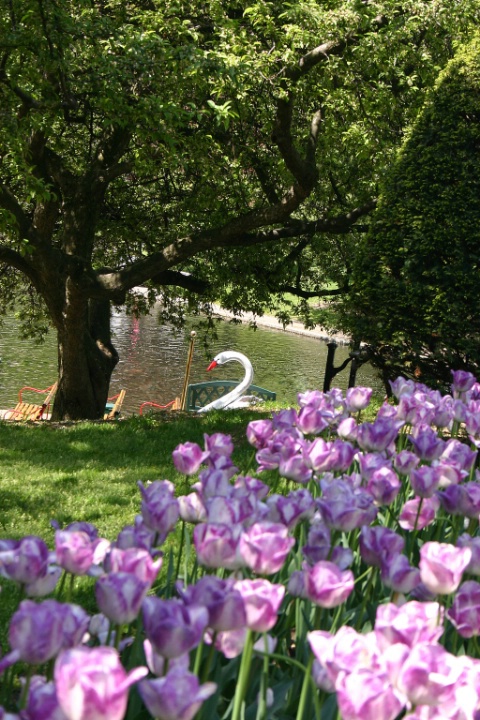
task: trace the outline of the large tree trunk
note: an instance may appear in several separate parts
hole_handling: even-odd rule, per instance
[[[118,355],[111,342],[110,331],[110,305],[108,301],[90,301],[74,290],[67,281],[67,290],[62,323],[58,330],[58,349],[59,383],[53,407],[52,420],[98,419],[103,418],[112,373],[118,361]]]

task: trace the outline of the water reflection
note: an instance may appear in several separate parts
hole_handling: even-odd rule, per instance
[[[240,379],[244,370],[235,362],[207,374],[206,367],[213,356],[223,350],[237,350],[248,356],[254,368],[256,384],[276,392],[279,400],[295,404],[297,393],[310,389],[322,389],[327,350],[326,343],[320,340],[281,331],[259,328],[255,331],[246,326],[219,321],[217,331],[218,337],[210,346],[208,355],[198,339],[191,369],[190,382],[200,382],[210,379]],[[111,317],[115,343],[121,359],[112,377],[111,395],[125,387],[127,393],[123,409],[125,413],[137,413],[142,402],[149,401],[166,404],[182,393],[190,336],[194,321],[190,320],[185,329],[180,332],[169,326],[159,326],[155,313],[137,320],[122,312],[117,312]],[[25,384],[46,388],[55,380],[57,363],[55,338],[53,333],[44,345],[36,345],[33,341],[18,339],[16,320],[9,317],[0,329],[0,408],[7,408],[15,404],[18,390]],[[369,385],[381,394],[382,384],[372,368],[364,365],[358,372],[357,385]],[[345,389],[348,385],[348,368],[335,377],[334,384]],[[336,366],[348,356],[348,348],[339,345],[336,356]]]

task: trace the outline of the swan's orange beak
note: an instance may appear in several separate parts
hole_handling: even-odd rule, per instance
[[[217,363],[214,359],[207,368],[206,372],[207,371],[208,372],[212,370],[216,367],[217,367]]]

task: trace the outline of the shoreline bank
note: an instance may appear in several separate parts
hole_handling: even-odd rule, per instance
[[[232,319],[236,317],[244,324],[255,324],[259,327],[270,329],[281,332],[288,332],[309,337],[327,342],[335,342],[340,345],[350,345],[350,337],[342,333],[331,334],[325,328],[319,327],[312,329],[305,328],[301,322],[293,321],[284,328],[280,323],[277,318],[269,315],[257,316],[252,313],[244,313],[241,317],[235,316],[230,312],[223,309],[219,306],[213,305],[214,315],[223,319]]]

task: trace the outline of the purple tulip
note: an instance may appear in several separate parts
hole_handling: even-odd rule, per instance
[[[441,467],[437,466],[422,465],[411,472],[410,479],[411,487],[416,495],[423,498],[429,498],[433,496],[439,485],[442,475]]]
[[[480,634],[480,583],[473,581],[467,581],[461,584],[455,596],[451,608],[447,611],[447,616],[462,637],[469,638]]]
[[[323,493],[317,503],[325,522],[329,527],[348,532],[354,529],[371,523],[376,517],[378,511],[371,495],[367,491],[360,489],[354,490],[346,480],[335,479],[328,483],[321,481]]]
[[[256,580],[247,580],[237,581],[234,586],[240,593],[244,602],[246,614],[246,623],[248,628],[254,631],[261,632],[268,632],[276,623],[279,609],[285,593],[285,586],[271,583],[268,580],[258,579]]]
[[[448,440],[442,453],[439,459],[443,462],[447,462],[464,471],[469,472],[475,463],[477,456],[477,450],[473,450],[466,444],[456,439]]]
[[[354,413],[365,409],[370,403],[372,392],[372,388],[358,386],[356,387],[348,388],[346,392],[345,401],[345,406],[350,413]]]
[[[232,455],[234,448],[233,442],[231,436],[220,433],[216,433],[210,436],[204,433],[205,450],[212,456],[222,456],[229,457]]]
[[[405,539],[391,529],[381,526],[374,526],[372,527],[364,526],[361,530],[359,541],[359,547],[361,556],[366,564],[379,567],[383,564],[387,564],[393,558],[402,552],[405,545]]]
[[[364,423],[358,426],[357,433],[357,442],[360,447],[368,452],[383,452],[391,445],[396,438],[400,429],[405,423],[400,420],[395,420],[388,418],[378,418],[372,423]]]
[[[321,560],[326,560],[330,554],[331,548],[331,535],[329,527],[322,521],[316,518],[310,527],[307,538],[307,543],[302,549],[302,553],[308,563],[312,565]]]
[[[246,566],[258,574],[269,575],[278,572],[282,567],[291,549],[296,541],[288,535],[288,529],[284,524],[267,522],[258,522],[241,534],[239,544],[239,552]]]
[[[480,576],[480,537],[477,536],[473,537],[467,533],[463,533],[457,540],[456,547],[469,547],[472,552],[471,560],[470,561],[466,568],[466,572],[467,572],[473,575]]]
[[[315,657],[325,669],[330,682],[336,685],[339,677],[349,673],[358,668],[379,668],[381,664],[381,654],[376,642],[375,633],[361,634],[348,625],[343,625],[335,635],[325,631],[310,631],[307,636],[309,644]]]
[[[68,720],[123,720],[127,707],[129,687],[148,674],[147,667],[137,667],[127,674],[121,663],[116,650],[106,647],[91,648],[85,647],[78,647],[61,652],[55,663],[54,676],[58,701]]]
[[[67,571],[75,575],[86,575],[94,563],[95,540],[93,543],[88,534],[83,531],[67,530],[60,530],[55,533],[55,548],[57,564]]]
[[[24,600],[11,618],[8,635],[9,643],[12,650],[0,660],[0,674],[8,667],[20,660],[33,665],[41,664],[55,657],[62,647],[63,639],[63,605],[53,600],[46,600],[39,604],[29,600]]]
[[[406,379],[400,376],[394,381],[389,381],[393,395],[398,399],[403,395],[407,394],[408,395],[413,393],[415,389],[416,385],[415,381]]]
[[[383,466],[372,473],[367,483],[366,488],[371,495],[378,506],[388,506],[395,500],[400,490],[401,484],[399,478],[392,468],[387,466]]]
[[[62,643],[62,649],[67,649],[75,646],[81,644],[88,630],[90,621],[90,617],[87,613],[81,606],[69,603],[59,605],[58,611],[62,618],[62,630],[63,634]]]
[[[390,603],[379,605],[377,609],[374,630],[379,647],[384,650],[396,643],[400,643],[412,648],[419,643],[435,643],[443,633],[442,623],[443,619],[443,609],[435,602],[427,602],[411,601],[400,606]]]
[[[96,601],[101,612],[112,622],[119,625],[131,623],[139,615],[143,601],[151,586],[150,582],[143,581],[133,574],[128,572],[113,572],[98,579],[95,586]]]
[[[26,536],[17,543],[14,548],[0,552],[0,574],[14,581],[23,585],[33,582],[45,576],[47,572],[49,551],[47,545],[41,538],[34,536]]]
[[[202,639],[204,631],[208,624],[209,618],[208,610],[202,606],[186,605],[177,599],[165,600],[148,596],[143,603],[143,620],[146,634],[156,652],[167,658],[176,658],[188,652],[199,644]]]
[[[477,519],[480,514],[480,484],[477,482],[468,482],[461,485],[450,485],[438,494],[442,504],[448,513],[456,515],[464,515],[471,518]]]
[[[439,644],[421,643],[411,649],[400,669],[396,679],[397,687],[408,699],[413,706],[420,705],[437,706],[442,707],[451,697],[464,671],[463,664],[453,655],[449,653]]]
[[[381,578],[383,583],[397,593],[408,594],[420,583],[420,573],[418,568],[412,566],[406,556],[402,553],[390,558],[383,563],[381,567]]]
[[[353,573],[349,570],[344,571],[340,570],[338,566],[331,562],[327,561],[320,561],[312,567],[305,570],[305,593],[306,597],[319,606],[326,608],[331,608],[336,607],[344,602],[351,593],[354,587],[354,578]]]
[[[262,500],[267,497],[270,491],[270,486],[254,477],[240,475],[235,480],[233,492],[234,496],[238,496],[239,493],[242,494],[254,495],[257,500]],[[301,490],[297,492],[303,492]]]
[[[462,579],[462,575],[470,561],[472,552],[469,547],[459,548],[447,543],[427,542],[420,549],[420,560],[419,565],[422,583],[433,593],[440,594],[449,594],[456,591]]]
[[[26,709],[26,716],[27,720],[68,720],[67,716],[63,711],[59,704],[55,686],[53,682],[46,682],[45,679],[39,676],[34,676],[30,683],[28,699]],[[3,720],[1,713],[0,714],[0,720]],[[8,720],[8,716],[4,719]]]
[[[242,530],[241,526],[231,526],[224,524],[208,523],[204,523],[194,527],[193,538],[198,560],[201,565],[212,568],[225,568],[234,570],[243,566],[243,561],[239,554],[238,547],[240,536]]]
[[[414,498],[406,502],[403,506],[398,520],[400,527],[406,530],[420,530],[426,527],[434,521],[437,511],[440,506],[440,500],[435,496],[428,498]]]
[[[416,468],[420,461],[420,459],[417,455],[410,451],[405,449],[401,451],[395,456],[393,460],[393,464],[397,472],[401,475],[407,476]]]
[[[392,684],[386,672],[367,668],[360,668],[340,675],[335,686],[340,714],[343,720],[393,720],[399,715],[405,704],[404,696]]]
[[[147,527],[141,515],[137,515],[135,519],[134,525],[124,527],[117,536],[116,545],[119,549],[140,548],[150,551],[152,550],[155,540],[156,533],[154,531]]]
[[[410,441],[414,447],[414,451],[421,460],[428,462],[438,459],[444,450],[446,445],[446,443],[438,437],[437,433],[429,425],[418,425],[415,429],[413,434],[409,436]]]
[[[303,485],[308,483],[312,476],[312,472],[303,455],[299,453],[286,457],[281,457],[280,459],[278,468],[280,476],[297,482]]]
[[[190,655],[187,653],[176,658],[168,659],[157,653],[153,647],[150,641],[146,639],[143,643],[143,647],[147,664],[150,672],[158,677],[164,677],[166,669],[180,668],[185,671],[188,671],[190,663]]]
[[[244,627],[246,623],[246,617],[243,599],[239,591],[235,589],[233,580],[224,580],[214,576],[204,576],[197,581],[195,585],[191,585],[185,589],[178,590],[186,605],[198,605],[205,606],[208,611],[208,626],[217,632],[236,629]]]
[[[246,434],[248,442],[254,447],[259,450],[260,449],[267,446],[269,440],[274,432],[273,425],[271,420],[259,420],[250,422],[247,426]]]
[[[135,547],[126,549],[112,548],[110,552],[107,556],[104,563],[105,570],[110,573],[122,572],[134,574],[140,580],[152,586],[162,565],[162,558],[160,555],[155,561],[148,551],[142,548]]]
[[[236,474],[236,468],[232,467],[219,469],[208,469],[201,472],[199,476],[199,483],[193,485],[193,489],[197,490],[204,503],[208,498],[221,495],[227,497],[231,495],[232,491],[232,485],[230,481],[232,477]]]
[[[375,472],[385,467],[390,469],[392,465],[392,461],[377,453],[361,453],[357,453],[357,458],[361,475],[364,480],[368,481]]]
[[[325,410],[307,405],[308,406],[302,407],[298,415],[298,420],[297,424],[300,431],[306,435],[318,435],[329,426],[329,419],[326,414]]]
[[[315,503],[311,493],[306,489],[302,488],[292,492],[287,496],[274,494],[267,499],[268,512],[267,519],[273,522],[281,522],[291,530],[297,525],[299,521],[314,514],[315,507]]]
[[[159,543],[163,542],[166,537],[175,525],[179,517],[179,508],[178,501],[174,496],[175,486],[170,482],[165,480],[163,481],[156,481],[145,487],[141,481],[137,482],[142,496],[141,512],[146,525],[157,534]]]
[[[189,476],[197,473],[201,465],[208,456],[208,453],[203,451],[198,444],[191,442],[187,442],[177,446],[172,455],[174,465],[178,472]]]
[[[205,522],[207,518],[207,514],[205,506],[202,500],[197,492],[194,492],[187,495],[178,497],[179,511],[180,518],[185,522],[196,524],[201,522]]]
[[[30,598],[42,598],[53,593],[62,574],[62,568],[53,566],[49,566],[45,575],[37,578],[30,582],[24,585],[24,591],[26,596]]]
[[[139,685],[139,692],[151,716],[159,720],[192,720],[205,700],[216,692],[216,684],[210,682],[200,685],[196,675],[178,668],[174,668],[164,677],[151,680],[143,680]]]
[[[476,379],[474,375],[470,372],[461,370],[455,371],[451,370],[452,378],[452,389],[455,398],[462,394],[470,390],[476,383]]]

